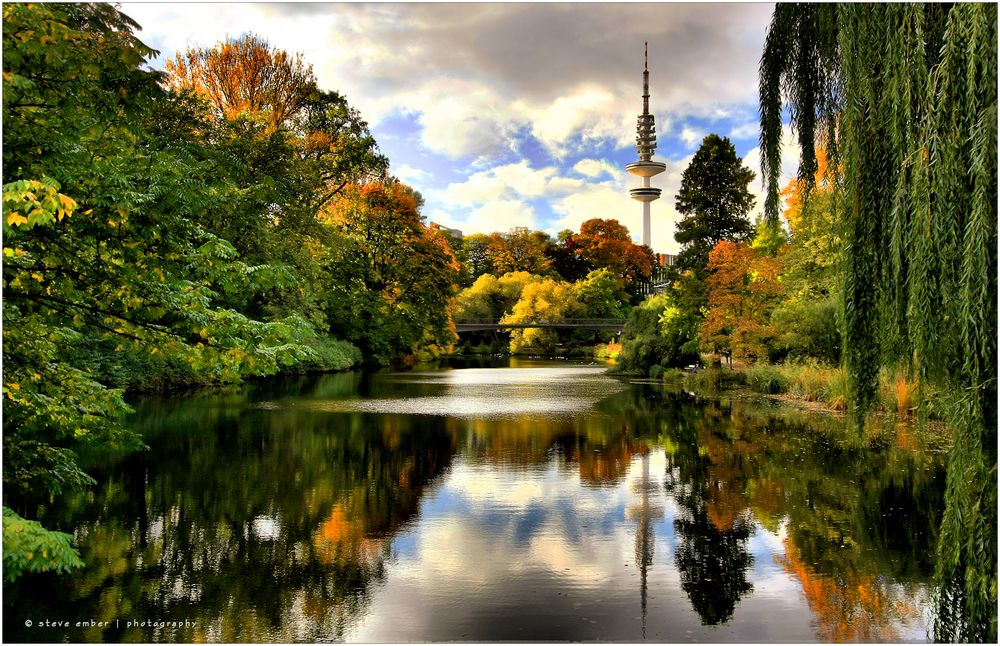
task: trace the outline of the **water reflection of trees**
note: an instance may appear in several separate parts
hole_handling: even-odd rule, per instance
[[[555,457],[569,469],[577,472],[582,483],[594,486],[610,486],[621,482],[627,474],[634,457],[646,449],[647,443],[634,437],[631,420],[599,416],[571,418],[564,417],[548,418],[530,415],[496,419],[471,419],[452,425],[453,430],[463,435],[458,441],[465,456],[486,461],[501,468],[525,468],[546,464]]]
[[[777,559],[785,571],[799,579],[822,639],[867,641],[898,638],[895,629],[900,621],[915,618],[912,595],[930,579],[943,482],[941,457],[909,435],[906,443],[858,438],[841,421],[727,400],[692,403],[681,396],[666,406],[668,417],[653,425],[668,455],[667,486],[680,507],[675,523],[679,539],[676,560],[683,587],[705,624],[727,621],[740,597],[751,590],[745,576],[753,561],[745,546],[755,522],[775,533],[783,528],[785,554]]]
[[[681,585],[704,624],[715,625],[726,622],[731,618],[740,599],[754,589],[746,577],[754,559],[748,550],[747,541],[753,530],[752,518],[745,504],[735,499],[743,489],[744,472],[738,467],[743,463],[736,451],[727,452],[709,430],[720,427],[717,409],[709,407],[698,411],[697,415],[688,414],[688,421],[671,440],[672,452],[668,459],[666,487],[677,502],[678,510],[674,523],[679,541],[675,551],[675,560],[681,579]]]
[[[708,401],[658,390],[631,389],[602,401],[593,415],[486,419],[330,413],[293,405],[300,399],[385,394],[378,380],[342,375],[264,385],[176,402],[144,402],[138,418],[154,451],[135,455],[106,468],[96,489],[67,509],[50,510],[51,525],[76,528],[88,567],[68,580],[42,576],[19,602],[22,609],[72,607],[74,617],[197,619],[195,629],[91,629],[67,635],[74,641],[293,641],[341,638],[368,604],[372,587],[385,577],[393,537],[415,518],[427,486],[448,469],[457,455],[501,469],[534,469],[554,461],[589,487],[619,484],[653,445],[667,453],[667,490],[677,503],[675,560],[684,590],[705,624],[729,622],[742,598],[751,592],[749,538],[756,524],[784,535],[785,552],[778,564],[801,583],[823,639],[890,639],[896,622],[909,616],[911,587],[928,581],[942,490],[940,457],[921,450],[919,438],[873,445],[851,437],[834,421],[727,401]],[[653,560],[652,510],[642,489],[627,513],[636,524],[636,561],[644,580]],[[11,630],[7,639],[61,641],[66,633]]]
[[[790,538],[784,541],[785,554],[777,559],[783,569],[800,581],[808,604],[814,616],[819,640],[831,642],[897,642],[901,639],[896,628],[899,621],[915,619],[918,613],[914,600],[921,595],[914,585],[896,584],[887,576],[849,570],[832,575],[818,572],[803,561],[802,554]]]
[[[371,585],[384,577],[391,537],[416,515],[424,487],[448,466],[456,449],[451,436],[437,418],[364,418],[360,415],[317,415],[285,410],[280,416],[251,407],[229,406],[225,396],[184,402],[183,407],[146,402],[141,414],[156,430],[147,440],[155,450],[131,456],[101,475],[103,484],[90,496],[81,497],[73,509],[61,510],[66,526],[76,526],[88,567],[73,575],[73,588],[65,591],[54,577],[39,581],[38,595],[58,595],[75,617],[122,621],[119,625],[73,633],[25,632],[24,639],[114,641],[288,641],[342,638],[349,621],[367,602]],[[126,629],[124,619],[196,620],[195,628]]]

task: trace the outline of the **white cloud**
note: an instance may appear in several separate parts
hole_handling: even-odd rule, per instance
[[[749,121],[735,126],[730,130],[728,137],[732,139],[747,139],[749,138],[758,139],[760,131],[759,123],[755,121]]]
[[[537,228],[538,224],[537,218],[533,208],[525,202],[518,200],[498,200],[484,205],[471,213],[470,220],[480,224],[480,232],[505,231],[517,227]]]
[[[530,199],[544,197],[557,197],[582,188],[586,185],[583,180],[559,176],[556,167],[550,166],[539,169],[532,168],[526,159],[516,163],[498,166],[482,171],[472,173],[466,181],[449,184],[446,189],[432,193],[435,198],[445,203],[468,205],[488,202],[503,197],[521,197]]]
[[[481,85],[453,79],[441,79],[428,85],[419,91],[406,97],[407,102],[427,107],[419,112],[418,121],[422,128],[421,141],[431,151],[454,157],[474,156],[479,157],[490,157],[507,148],[516,128],[515,120],[501,109],[501,100],[495,92]]]
[[[572,137],[577,136],[584,140],[607,139],[617,139],[623,130],[620,123],[624,108],[617,97],[607,89],[589,83],[568,90],[567,94],[556,97],[552,102],[529,102],[522,100],[515,101],[510,108],[530,124],[531,132],[555,158],[560,158],[574,151],[566,145]]]
[[[496,199],[471,210],[461,211],[439,208],[430,212],[427,217],[429,221],[460,230],[465,234],[503,232],[515,227],[526,227],[530,229],[539,229],[539,223],[537,215],[531,205],[520,199]]]
[[[605,174],[609,175],[612,178],[619,178],[621,171],[606,160],[599,160],[587,158],[579,161],[573,166],[573,170],[579,174],[592,178],[598,178]]]
[[[255,31],[277,47],[302,54],[313,65],[322,87],[340,90],[374,127],[391,114],[409,113],[423,126],[422,143],[431,150],[455,157],[488,157],[509,149],[510,134],[525,127],[555,156],[564,156],[571,141],[607,140],[627,146],[640,108],[641,41],[649,40],[652,108],[663,123],[665,114],[723,118],[734,113],[733,106],[756,103],[756,67],[771,9],[769,5],[641,4],[583,4],[568,13],[563,5],[542,3],[480,4],[375,3],[371,4],[126,4],[125,10],[147,28],[142,35],[167,56],[189,45],[209,46],[226,37]]]
[[[397,167],[392,167],[392,173],[402,181],[408,184],[413,185],[419,189],[418,184],[428,181],[432,175],[427,171],[404,164]]]
[[[695,149],[699,147],[707,133],[702,130],[694,128],[688,125],[685,125],[680,132],[680,138],[688,149]]]

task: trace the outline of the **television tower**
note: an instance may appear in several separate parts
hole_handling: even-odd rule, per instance
[[[650,227],[650,203],[660,197],[661,189],[650,186],[650,177],[664,172],[666,167],[664,163],[651,161],[656,145],[654,117],[649,111],[648,41],[644,51],[643,92],[643,113],[638,115],[636,145],[639,160],[626,165],[627,172],[642,178],[642,186],[629,191],[631,198],[643,202],[643,220],[642,245],[651,246]]]

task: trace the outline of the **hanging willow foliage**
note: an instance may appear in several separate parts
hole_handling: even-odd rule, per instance
[[[766,214],[777,219],[782,111],[787,106],[801,147],[800,177],[810,183],[815,168],[814,145],[824,143],[831,163],[843,170],[837,188],[846,241],[843,291],[845,359],[858,421],[876,398],[879,368],[892,365],[912,371],[923,385],[933,384],[949,393],[945,416],[955,436],[947,476],[946,506],[938,542],[936,640],[997,641],[997,6],[993,4],[844,4],[779,4],[775,9],[760,66],[762,171],[767,185]]]

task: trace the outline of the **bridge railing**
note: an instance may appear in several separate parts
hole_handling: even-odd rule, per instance
[[[553,320],[542,319],[535,321],[530,321],[506,322],[501,319],[493,318],[457,318],[454,323],[459,324],[527,324],[531,323],[550,324],[615,324],[624,323],[625,319],[587,318],[565,318]]]
[[[459,331],[471,331],[493,329],[558,328],[583,328],[613,330],[623,327],[626,320],[622,319],[572,318],[554,320],[543,319],[534,321],[505,322],[501,319],[489,318],[461,318],[454,321]]]

